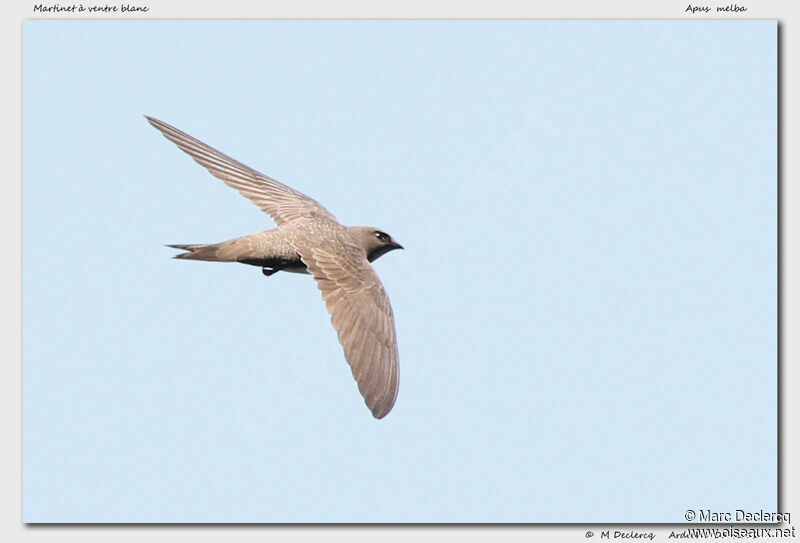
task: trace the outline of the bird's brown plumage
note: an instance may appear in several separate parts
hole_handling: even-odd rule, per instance
[[[272,217],[278,225],[277,229],[213,245],[185,245],[176,247],[189,251],[201,252],[196,259],[246,261],[250,256],[254,262],[263,257],[262,253],[250,255],[246,251],[268,250],[279,245],[283,255],[290,248],[299,255],[308,272],[315,278],[362,396],[375,417],[382,418],[393,408],[398,392],[398,354],[393,312],[386,292],[369,262],[368,257],[402,247],[382,232],[367,227],[346,227],[340,224],[330,212],[313,199],[256,171],[175,128],[154,118],[146,117],[149,122],[211,173],[244,195]],[[234,247],[242,247],[243,254],[224,253]]]
[[[315,200],[243,164],[185,133],[157,119],[146,116],[149,122],[211,173],[238,191],[271,216],[278,226],[303,218],[326,220],[336,220],[334,216]]]

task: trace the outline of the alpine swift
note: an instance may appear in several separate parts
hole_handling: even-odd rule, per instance
[[[386,233],[376,228],[342,226],[334,216],[315,200],[239,162],[177,129],[156,119],[146,116],[150,123],[213,175],[239,191],[273,219],[277,228],[213,244],[168,245],[184,252],[173,257],[178,259],[243,263],[261,267],[264,275],[270,276],[280,271],[310,274],[316,281],[361,394],[374,417],[380,419],[392,409],[398,392],[398,353],[393,313],[387,294],[370,263],[390,251],[404,248]]]

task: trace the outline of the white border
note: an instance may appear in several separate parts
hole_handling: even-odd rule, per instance
[[[657,540],[666,539],[671,530],[683,530],[683,526],[640,525],[610,526],[589,525],[461,526],[178,526],[162,525],[136,526],[24,526],[21,521],[21,76],[21,41],[22,21],[27,18],[82,18],[70,15],[62,16],[34,14],[33,7],[39,0],[3,5],[2,32],[3,45],[0,49],[7,83],[2,85],[2,158],[6,168],[0,196],[0,226],[3,263],[0,285],[0,344],[3,348],[0,387],[0,420],[7,438],[0,450],[0,538],[5,541],[137,541],[186,540],[195,541],[240,540],[339,541],[404,541],[410,537],[431,536],[438,539],[465,541],[565,541],[586,540],[586,531],[593,530],[597,541],[602,530],[655,532]],[[393,0],[285,1],[228,0],[217,2],[190,0],[92,0],[84,4],[125,4],[150,6],[147,15],[114,15],[106,18],[198,19],[211,18],[525,18],[548,19],[718,19],[717,14],[690,17],[683,12],[687,5],[727,5],[734,2],[650,1],[580,1],[522,2],[518,0],[497,0],[480,2],[473,0]],[[780,22],[781,44],[781,81],[782,265],[782,285],[781,450],[781,510],[800,514],[796,505],[797,471],[790,459],[798,457],[797,401],[790,392],[800,390],[797,371],[791,363],[797,359],[798,299],[795,287],[798,275],[797,220],[799,191],[793,187],[793,157],[799,155],[795,130],[799,123],[792,98],[797,95],[797,75],[793,65],[797,51],[796,26],[800,3],[791,1],[755,1],[735,2],[749,10],[744,14],[725,16],[731,19],[776,19]],[[40,3],[69,5],[73,0],[45,0]]]

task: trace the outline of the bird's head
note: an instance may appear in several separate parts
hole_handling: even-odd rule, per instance
[[[388,234],[376,228],[370,227],[352,227],[351,231],[361,247],[366,251],[369,262],[372,262],[381,256],[395,249],[403,249],[403,247],[398,243]]]

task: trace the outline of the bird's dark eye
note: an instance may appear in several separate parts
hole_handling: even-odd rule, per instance
[[[389,236],[385,233],[384,232],[376,231],[374,234],[380,241],[385,242],[389,240]]]

